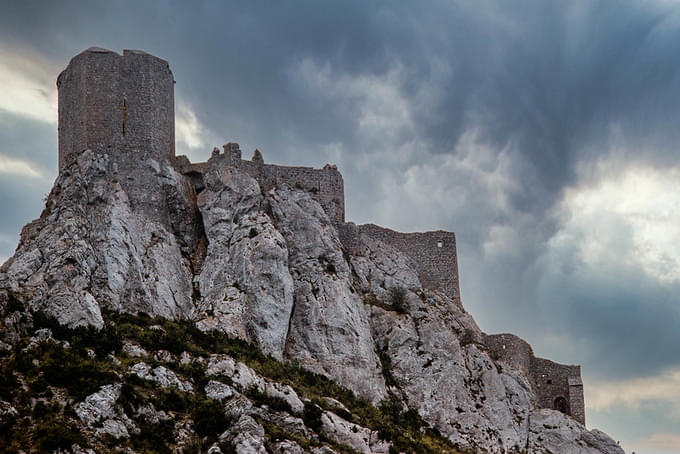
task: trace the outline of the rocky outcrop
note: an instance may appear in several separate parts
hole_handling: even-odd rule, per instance
[[[27,304],[30,308],[56,317],[61,323],[71,326],[89,325],[102,328],[101,308],[147,313],[172,318],[188,318],[193,314],[191,266],[182,251],[184,240],[181,229],[173,232],[173,227],[191,223],[191,187],[170,165],[152,160],[137,162],[133,173],[122,172],[120,160],[87,150],[79,155],[77,160],[58,176],[41,217],[24,227],[16,254],[0,268],[0,288]]]
[[[293,304],[293,281],[288,268],[288,251],[285,240],[264,210],[266,201],[256,181],[247,175],[229,167],[213,169],[205,175],[205,190],[199,195],[198,204],[201,211],[208,244],[207,253],[201,272],[197,279],[202,297],[197,325],[203,329],[217,328],[235,336],[253,341],[278,359],[283,359],[285,346]]]
[[[597,429],[589,431],[584,430],[582,426],[570,418],[559,412],[545,409],[540,409],[532,412],[528,444],[529,452],[540,453],[561,453],[586,454],[596,452],[608,454],[619,454],[624,452],[620,446],[608,436]]]
[[[493,360],[485,348],[482,333],[456,296],[424,288],[409,258],[386,243],[361,235],[361,246],[350,252],[341,245],[336,227],[310,193],[284,185],[264,191],[255,179],[233,167],[206,167],[200,192],[168,162],[158,162],[142,154],[133,161],[129,156],[84,151],[61,172],[40,218],[25,227],[16,254],[0,268],[0,307],[19,300],[30,310],[44,312],[66,325],[103,327],[105,309],[193,320],[201,330],[215,329],[253,343],[275,359],[295,362],[337,382],[376,404],[385,400],[408,408],[462,449],[484,452],[622,452],[611,439],[557,412],[538,409],[526,371]],[[137,361],[126,372],[185,393],[201,393],[224,404],[224,412],[237,423],[223,438],[246,452],[264,452],[264,430],[244,393],[250,388],[285,402],[298,415],[306,405],[290,386],[265,380],[244,364],[226,356],[212,356],[201,365],[212,380],[199,389],[164,366]],[[116,387],[103,389],[78,407],[84,423],[124,438],[133,429],[115,412]],[[327,411],[322,418],[324,436],[362,452],[388,452],[374,432]],[[0,328],[5,343],[10,346],[25,322],[10,312]],[[289,429],[303,431],[298,417],[268,415]],[[122,350],[130,357],[147,357],[147,350],[128,342]],[[275,452],[296,452],[298,446],[290,440],[268,447]],[[175,364],[179,359],[168,352],[156,351],[153,360]],[[182,355],[181,364],[188,366],[192,360]]]
[[[84,402],[80,403],[75,407],[75,411],[78,416],[88,427],[96,429],[96,433],[109,435],[117,439],[122,438],[128,438],[130,435],[129,431],[138,431],[135,425],[117,404],[119,398],[121,393],[121,384],[103,386],[99,391],[87,397]]]

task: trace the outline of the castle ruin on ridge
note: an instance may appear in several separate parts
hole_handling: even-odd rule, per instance
[[[361,253],[363,235],[387,243],[409,258],[424,287],[443,292],[460,304],[460,294],[455,233],[443,231],[416,233],[401,233],[372,224],[360,225],[345,221],[344,186],[342,175],[335,166],[327,165],[320,169],[266,164],[260,152],[256,149],[251,160],[243,160],[239,144],[229,142],[222,152],[215,148],[208,162],[191,163],[186,156],[175,156],[174,117],[174,78],[166,61],[141,51],[124,50],[122,55],[102,48],[90,48],[74,57],[58,78],[59,102],[59,171],[63,172],[83,150],[90,149],[100,151],[115,147],[116,153],[124,156],[123,171],[133,172],[140,157],[151,157],[159,162],[169,162],[190,181],[197,194],[203,190],[203,175],[212,166],[229,166],[237,168],[255,178],[265,191],[283,185],[305,191],[321,205],[337,231],[345,250],[354,253]],[[545,359],[535,357],[529,344],[513,334],[497,334],[474,340],[496,360],[503,361],[523,370],[530,381],[540,407],[557,409],[585,424],[584,396],[579,366],[561,365]]]

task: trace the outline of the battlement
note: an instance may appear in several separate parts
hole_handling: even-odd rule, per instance
[[[321,170],[310,167],[284,166],[269,164],[265,164],[261,152],[256,149],[251,160],[242,160],[241,151],[237,143],[229,142],[223,146],[222,154],[217,148],[213,149],[212,155],[208,162],[191,163],[186,156],[178,156],[175,161],[175,165],[180,172],[191,178],[194,186],[199,193],[202,189],[202,176],[210,165],[235,167],[256,179],[265,191],[278,186],[285,185],[306,191],[323,207],[330,220],[336,225],[344,222],[345,218],[344,193],[344,181],[336,166],[327,164]]]
[[[117,153],[129,151],[150,153],[158,160],[174,157],[174,80],[167,61],[141,51],[133,50],[124,50],[122,55],[106,49],[92,47],[72,58],[67,67],[57,78],[59,123],[58,127],[59,145],[59,171],[63,170],[77,154],[86,149],[99,150],[115,148]]]

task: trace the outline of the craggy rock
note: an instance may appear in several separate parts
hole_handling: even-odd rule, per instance
[[[252,387],[270,396],[280,398],[287,402],[295,412],[300,412],[304,409],[304,404],[294,390],[289,386],[270,382],[259,376],[252,369],[228,356],[224,355],[212,355],[209,360],[206,369],[206,375],[211,376],[228,376],[236,388],[242,392],[247,390]],[[215,384],[213,388],[218,387]]]
[[[193,385],[187,381],[182,380],[172,371],[163,366],[159,366],[153,369],[147,364],[143,362],[132,365],[129,369],[129,372],[134,374],[143,379],[153,381],[157,383],[164,388],[171,387],[175,387],[181,391],[193,393]]]
[[[123,345],[122,351],[126,354],[131,357],[144,357],[148,356],[148,352],[145,349],[138,345],[130,342],[124,342]]]
[[[164,421],[171,419],[171,418],[165,411],[161,410],[157,410],[152,403],[148,403],[137,408],[135,414],[143,418],[147,422],[151,424],[159,424],[159,422]]]
[[[41,217],[24,227],[17,251],[0,269],[0,288],[9,291],[32,309],[43,311],[69,326],[102,326],[101,309],[105,307],[132,312],[142,311],[171,318],[186,318],[192,315],[192,274],[182,252],[183,240],[172,231],[172,219],[190,219],[192,187],[166,162],[135,160],[132,167],[124,157],[86,150],[78,155],[77,160],[59,174]]]
[[[557,411],[546,409],[538,409],[531,413],[531,423],[528,444],[530,453],[543,454],[555,453],[586,454],[597,452],[607,454],[624,454],[623,450],[617,443],[604,433],[598,430],[587,431],[582,425],[572,419]]]
[[[208,398],[219,401],[223,401],[228,399],[235,395],[235,392],[232,387],[226,384],[213,380],[211,380],[204,388],[205,393]]]
[[[16,409],[9,403],[5,401],[0,401],[0,422],[3,422],[10,418],[14,417],[18,414]]]
[[[285,241],[264,210],[265,199],[256,180],[246,174],[229,167],[214,168],[205,175],[206,189],[199,195],[198,205],[201,212],[208,244],[207,254],[198,280],[203,297],[198,324],[201,329],[219,329],[229,334],[251,341],[279,360],[283,357],[289,322],[293,306],[293,280],[288,269],[288,251]]]
[[[379,401],[387,394],[371,334],[368,313],[353,285],[349,267],[344,258],[341,245],[336,230],[319,204],[304,192],[282,188],[270,191],[269,196],[276,225],[286,240],[289,250],[289,267],[295,282],[294,306],[286,348],[286,357],[297,359],[304,367],[333,378],[343,385],[375,402]]]
[[[127,151],[109,149],[108,153],[85,150],[60,172],[41,217],[24,227],[16,253],[0,269],[1,348],[10,350],[32,324],[29,312],[16,310],[16,300],[32,311],[41,311],[70,326],[103,327],[102,309],[146,313],[174,319],[193,319],[201,330],[216,329],[248,341],[279,360],[294,360],[308,369],[328,377],[376,404],[388,397],[413,410],[460,448],[481,452],[620,452],[613,440],[558,413],[539,410],[526,372],[503,362],[494,362],[484,346],[483,334],[457,297],[424,287],[412,260],[396,249],[376,239],[360,234],[356,248],[343,247],[336,227],[311,191],[284,184],[267,187],[247,173],[217,160],[206,163],[200,188],[166,159],[141,151],[133,156]],[[304,403],[291,387],[265,380],[244,364],[222,354],[203,359],[160,351],[152,352],[155,361],[189,363],[197,360],[214,380],[204,388],[208,397],[223,402],[225,413],[239,422],[229,436],[245,452],[265,452],[262,427],[249,416],[267,413],[266,407],[257,407],[242,394],[252,387],[286,401],[296,413],[303,411]],[[93,394],[78,407],[88,425],[117,437],[127,437],[133,429],[116,410],[116,387]],[[327,412],[323,424],[328,437],[350,445],[361,452],[385,452],[372,433]],[[162,386],[193,392],[193,385],[163,366],[153,367],[140,361],[128,371]],[[309,435],[296,416],[268,415],[293,433]],[[151,354],[135,344],[124,344],[126,356],[144,358]],[[147,407],[135,410],[149,421],[162,420],[165,416]],[[394,288],[403,288],[403,300],[398,308],[392,300]],[[192,430],[188,425],[175,430],[189,442]],[[36,332],[33,343],[49,341],[49,332]],[[228,376],[230,385],[220,383],[220,376]],[[331,452],[326,448],[315,448],[314,452]]]
[[[97,434],[107,434],[117,439],[122,438],[129,438],[130,432],[138,430],[134,424],[116,403],[120,396],[122,384],[117,384],[103,386],[99,391],[87,397],[84,402],[80,403],[75,406],[75,411],[79,418],[90,428],[95,428]]]
[[[235,448],[235,451],[240,454],[267,454],[264,438],[265,434],[264,428],[259,424],[250,416],[242,416],[228,432],[225,439],[230,439]]]
[[[273,454],[304,454],[305,450],[296,443],[292,441],[286,440],[287,441],[282,441],[274,444],[272,451]]]
[[[380,439],[378,432],[359,426],[344,419],[330,412],[324,412],[322,416],[322,427],[321,432],[327,437],[332,440],[349,446],[361,453],[369,454],[376,453],[388,453],[391,445],[387,442]]]

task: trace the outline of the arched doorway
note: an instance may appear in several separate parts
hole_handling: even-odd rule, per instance
[[[567,400],[563,397],[560,396],[555,399],[553,408],[565,414],[569,414]]]

